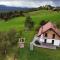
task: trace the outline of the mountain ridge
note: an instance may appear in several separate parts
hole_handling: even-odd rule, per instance
[[[10,10],[8,11],[15,10],[27,10],[31,8],[25,7],[18,7],[12,6],[0,5],[0,11],[4,11],[7,10],[5,11]]]

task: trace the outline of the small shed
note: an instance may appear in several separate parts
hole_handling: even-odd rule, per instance
[[[25,40],[25,38],[19,38],[19,48],[24,48]]]

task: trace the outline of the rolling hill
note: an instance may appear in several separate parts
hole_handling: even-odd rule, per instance
[[[35,22],[35,26],[38,26],[41,20],[49,20],[55,23],[59,23],[60,19],[60,12],[53,11],[49,10],[48,11],[46,10],[41,10],[32,12],[27,13],[33,18],[31,19]],[[26,17],[14,17],[16,18],[9,19],[8,23],[3,21],[4,20],[0,21],[0,31],[6,31],[12,28],[17,28],[15,29],[19,30],[21,29],[19,28],[24,29],[24,22]],[[1,19],[0,18],[0,20],[1,20]]]

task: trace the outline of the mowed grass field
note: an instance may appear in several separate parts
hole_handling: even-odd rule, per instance
[[[25,29],[24,24],[26,17],[17,17],[15,18],[14,18],[8,21],[9,22],[0,21],[0,31],[8,31],[13,28],[17,29],[17,31],[21,31],[19,30],[23,31],[23,35],[25,38],[25,48],[21,49],[19,49],[17,58],[19,59],[17,60],[60,60],[60,48],[58,48],[55,50],[46,49],[42,48],[34,47],[34,50],[32,51],[29,50],[29,44],[32,40],[34,36],[35,32],[34,29],[31,31],[27,31],[29,32],[25,31],[24,33],[24,27]],[[60,12],[53,11],[47,10],[49,11],[45,10],[41,10],[39,11],[29,12],[28,15],[30,15],[32,19],[35,23],[35,28],[39,26],[40,21],[44,20],[48,20],[53,22],[54,23],[60,23]]]

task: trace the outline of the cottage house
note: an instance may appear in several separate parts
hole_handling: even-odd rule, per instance
[[[56,26],[50,22],[46,23],[45,25],[41,26],[38,32],[38,33],[34,38],[32,42],[33,45],[35,46],[47,48],[56,49],[56,47],[60,47],[60,32]]]

